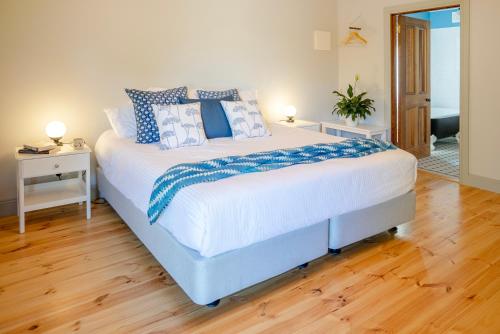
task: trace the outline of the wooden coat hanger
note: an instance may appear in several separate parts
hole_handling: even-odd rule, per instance
[[[359,31],[361,31],[361,27],[356,27],[350,26],[349,28],[350,32],[348,36],[346,38],[343,43],[344,45],[359,44],[365,45],[369,42],[366,39],[359,34]]]

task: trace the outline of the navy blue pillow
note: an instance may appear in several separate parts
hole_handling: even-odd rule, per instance
[[[232,137],[231,129],[223,108],[220,102],[221,100],[228,101],[233,101],[232,95],[221,99],[194,99],[180,98],[179,100],[181,104],[195,103],[200,102],[201,104],[201,115],[206,136],[208,139],[224,137]]]
[[[152,105],[157,104],[163,105],[166,104],[178,104],[179,98],[186,98],[188,90],[186,86],[162,91],[144,91],[133,89],[125,89],[125,91],[133,103],[137,126],[137,138],[136,142],[142,144],[154,143],[160,141],[159,132],[153,112]]]

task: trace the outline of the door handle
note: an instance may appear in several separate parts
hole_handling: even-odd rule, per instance
[[[430,98],[426,98],[425,101],[427,102],[431,102],[431,99]]]

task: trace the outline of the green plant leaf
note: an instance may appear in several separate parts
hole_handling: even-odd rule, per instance
[[[350,83],[347,90],[347,94],[349,98],[352,98],[353,96],[353,88],[351,84]]]
[[[345,98],[346,96],[340,92],[338,91],[334,91],[333,94],[335,94],[339,97],[341,97]]]

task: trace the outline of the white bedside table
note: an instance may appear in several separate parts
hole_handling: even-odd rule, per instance
[[[288,122],[284,120],[282,120],[275,123],[277,124],[289,127],[298,128],[319,132],[321,131],[321,125],[319,122],[315,122],[302,120],[296,120],[293,122]]]
[[[60,151],[52,154],[18,154],[20,147],[16,148],[15,155],[17,162],[18,215],[19,217],[19,233],[25,233],[25,212],[74,203],[81,203],[86,201],[86,208],[87,220],[91,218],[90,183],[90,157],[91,149],[85,145],[84,149],[76,150],[70,145],[65,145],[60,147]],[[70,179],[34,184],[25,185],[25,179],[62,173],[68,173],[71,172],[78,172],[78,177]],[[86,175],[83,179],[83,171]]]
[[[379,137],[379,139],[386,141],[387,139],[387,128],[381,126],[361,124],[356,127],[352,127],[340,122],[321,122],[321,128],[323,133],[327,133],[328,130],[334,130],[334,135],[337,136],[342,137],[342,132],[354,133],[357,134],[362,135],[369,139]]]

